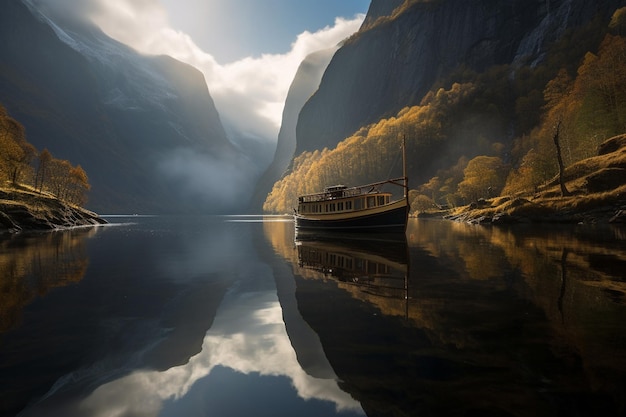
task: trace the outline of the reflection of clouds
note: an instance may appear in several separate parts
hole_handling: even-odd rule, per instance
[[[210,375],[213,368],[217,366],[227,367],[244,374],[258,373],[263,376],[284,376],[290,379],[299,397],[306,400],[313,399],[333,402],[338,410],[361,411],[360,404],[339,388],[335,379],[316,379],[306,373],[298,362],[283,321],[283,314],[271,273],[262,265],[257,264],[257,274],[245,273],[245,282],[240,281],[225,298],[218,312],[213,325],[204,338],[201,352],[190,359],[187,364],[171,368],[165,371],[141,370],[100,386],[78,404],[69,406],[58,415],[75,415],[101,417],[130,416],[158,416],[167,400],[185,402],[186,396],[199,380]]]

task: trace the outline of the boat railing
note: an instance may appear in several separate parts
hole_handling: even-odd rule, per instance
[[[349,187],[337,189],[331,187],[331,189],[323,192],[305,195],[299,197],[299,202],[303,203],[306,202],[316,202],[333,200],[341,198],[345,198],[354,197],[362,195],[375,194],[382,193],[381,189],[382,185],[391,184],[405,187],[404,186],[406,180],[404,176],[399,178],[391,179],[374,183],[353,187]]]

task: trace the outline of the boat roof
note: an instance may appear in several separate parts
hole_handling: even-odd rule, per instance
[[[311,201],[310,199],[314,198],[318,201],[325,199],[337,198],[338,196],[331,194],[341,192],[341,197],[351,197],[359,195],[374,194],[392,194],[390,193],[383,192],[379,189],[386,184],[402,185],[401,181],[405,181],[402,177],[398,178],[352,187],[348,187],[342,184],[325,187],[323,192],[308,194],[299,196],[299,201],[307,200]]]

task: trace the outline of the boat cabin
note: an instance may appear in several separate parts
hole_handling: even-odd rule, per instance
[[[326,214],[346,212],[351,212],[383,206],[390,203],[392,194],[387,192],[381,192],[376,187],[372,187],[368,190],[363,187],[355,187],[349,188],[343,185],[336,185],[334,186],[326,187],[322,193],[310,194],[299,197],[297,213],[302,215],[313,214]]]

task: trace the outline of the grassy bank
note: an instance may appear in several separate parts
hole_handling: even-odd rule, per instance
[[[570,195],[563,196],[558,178],[554,178],[531,195],[504,196],[486,200],[479,200],[468,205],[452,209],[444,213],[444,217],[453,220],[474,223],[517,223],[521,222],[572,223],[626,223],[626,135],[621,135],[604,142],[596,156],[578,162],[566,168],[564,173],[565,185]]]
[[[100,218],[97,214],[83,208],[68,204],[51,195],[36,192],[28,187],[19,186],[15,187],[4,184],[0,186],[0,234],[36,231],[45,231],[82,226],[105,224],[105,220]]]

